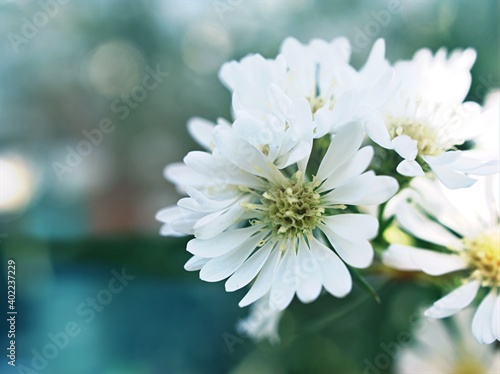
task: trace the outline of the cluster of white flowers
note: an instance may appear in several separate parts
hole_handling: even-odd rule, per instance
[[[457,271],[464,283],[459,288],[433,305],[425,314],[439,319],[455,313],[473,302],[480,289],[486,290],[473,323],[474,336],[484,344],[500,339],[500,270],[498,205],[492,197],[477,216],[459,212],[463,201],[454,206],[444,205],[449,191],[467,191],[469,199],[485,195],[471,187],[478,178],[498,173],[498,144],[486,141],[483,134],[498,130],[499,95],[493,95],[486,106],[464,101],[471,84],[470,69],[476,57],[474,50],[455,51],[449,57],[443,49],[433,55],[428,49],[418,51],[411,60],[390,64],[385,57],[385,42],[379,39],[374,45],[364,66],[357,71],[349,64],[350,44],[342,37],[329,43],[315,39],[305,46],[290,37],[283,42],[278,56],[272,60],[255,54],[223,65],[218,76],[232,93],[232,122],[218,118],[217,124],[198,118],[191,119],[187,129],[204,150],[187,153],[183,163],[168,165],[164,175],[187,197],[159,212],[156,218],[163,223],[161,235],[193,235],[186,248],[194,256],[184,265],[187,271],[199,270],[202,281],[215,282],[226,279],[225,288],[229,292],[250,286],[240,303],[241,307],[255,303],[253,309],[269,319],[241,325],[243,330],[258,339],[266,337],[276,341],[279,318],[295,296],[303,303],[313,302],[324,290],[336,297],[345,297],[352,289],[352,273],[370,267],[374,259],[373,244],[386,227],[388,212],[393,211],[401,228],[429,245],[428,249],[392,243],[382,257],[386,265],[402,270],[421,270],[433,276]]]

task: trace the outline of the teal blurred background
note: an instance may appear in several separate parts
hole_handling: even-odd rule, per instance
[[[230,118],[230,93],[218,82],[217,71],[223,62],[255,53],[274,58],[284,37],[293,36],[305,43],[312,38],[348,37],[353,45],[352,64],[359,68],[377,37],[386,38],[388,59],[410,58],[418,48],[475,48],[478,53],[469,100],[481,102],[489,89],[500,86],[499,59],[499,2],[495,0],[335,1],[294,0],[286,1],[49,0],[31,1],[1,0],[0,5],[0,178],[1,314],[7,313],[7,259],[15,259],[17,274],[17,364],[32,368],[32,360],[71,322],[76,323],[80,332],[63,344],[46,363],[38,361],[41,373],[71,374],[226,373],[391,373],[393,361],[367,369],[383,351],[380,344],[396,341],[402,332],[412,332],[413,312],[440,294],[439,290],[413,282],[372,277],[383,301],[380,306],[359,288],[344,301],[323,296],[313,305],[305,306],[294,303],[284,317],[281,329],[282,344],[275,348],[266,343],[256,344],[236,332],[234,324],[249,313],[236,307],[241,294],[226,294],[222,284],[201,283],[196,273],[186,273],[182,266],[189,256],[184,250],[186,239],[159,238],[154,213],[162,207],[175,203],[180,196],[161,176],[164,165],[181,160],[187,151],[199,148],[189,137],[184,124],[193,115],[215,121],[219,117]],[[108,293],[110,280],[124,269],[131,278],[119,293]],[[88,297],[107,302],[89,323]],[[2,353],[8,348],[7,325],[2,315],[1,333]],[[2,354],[0,373],[20,372],[10,368]]]

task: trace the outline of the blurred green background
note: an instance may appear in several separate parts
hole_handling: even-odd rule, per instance
[[[275,348],[266,343],[256,344],[236,332],[235,323],[249,312],[236,307],[241,294],[226,294],[222,285],[200,282],[196,273],[186,273],[182,266],[190,256],[184,251],[186,239],[159,238],[155,212],[179,199],[175,189],[161,177],[165,164],[178,161],[190,150],[199,148],[189,137],[184,123],[194,115],[215,121],[219,117],[230,118],[230,93],[218,82],[217,71],[223,62],[255,53],[274,58],[284,37],[293,36],[305,43],[312,38],[348,37],[353,45],[352,64],[359,68],[377,37],[386,38],[388,59],[410,58],[418,48],[475,48],[478,53],[469,100],[481,102],[489,89],[500,86],[499,59],[499,2],[495,0],[400,1],[346,0],[342,1],[296,0],[283,1],[193,0],[49,0],[31,1],[1,0],[0,5],[0,178],[1,314],[7,313],[7,259],[16,260],[17,326],[16,336],[17,364],[33,368],[31,360],[44,350],[50,358],[39,372],[63,374],[236,373],[391,373],[394,359],[375,361],[385,352],[380,344],[397,341],[399,334],[412,331],[415,310],[441,294],[438,289],[412,282],[371,278],[382,298],[381,306],[358,288],[343,301],[323,295],[314,305],[304,306],[294,302],[281,325],[282,344]],[[75,322],[81,331],[53,353],[45,347],[70,322]],[[115,294],[101,292],[121,269],[134,278]],[[96,296],[107,302],[89,323],[80,304]],[[2,353],[8,347],[7,322],[1,322]],[[2,354],[0,373],[20,372],[10,368]]]

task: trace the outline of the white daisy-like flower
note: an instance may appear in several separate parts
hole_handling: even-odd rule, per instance
[[[303,303],[311,302],[317,298],[323,287],[334,296],[343,297],[351,291],[352,279],[345,263],[357,268],[364,268],[372,264],[373,250],[369,240],[377,236],[378,220],[370,215],[343,212],[347,206],[379,204],[390,198],[399,188],[393,177],[377,176],[371,171],[365,172],[373,156],[373,150],[370,146],[359,149],[364,138],[363,125],[354,123],[346,127],[334,136],[318,169],[313,171],[314,177],[310,178],[306,172],[310,151],[299,150],[301,143],[312,144],[312,135],[310,131],[301,132],[295,127],[312,119],[296,116],[297,124],[288,123],[281,136],[276,138],[277,150],[269,145],[257,146],[238,127],[218,126],[213,129],[214,152],[190,152],[184,160],[187,167],[199,173],[208,183],[202,190],[192,187],[199,183],[186,177],[180,183],[190,196],[180,200],[177,207],[166,208],[158,213],[157,218],[164,222],[162,234],[191,234],[196,237],[188,242],[187,250],[194,255],[184,267],[188,270],[200,270],[200,279],[213,282],[229,278],[225,285],[227,291],[238,290],[254,281],[250,289],[238,305],[245,306],[265,297],[276,310],[284,310],[296,294]],[[335,251],[326,246],[328,241]],[[302,106],[308,104],[301,98]]]
[[[477,343],[468,332],[472,317],[471,313],[465,312],[453,317],[453,321],[457,329],[453,331],[439,320],[424,320],[415,333],[415,344],[403,348],[396,361],[395,372],[399,374],[432,373],[477,374],[498,374],[500,370],[500,352],[491,346],[485,346]]]
[[[392,149],[403,159],[396,168],[400,174],[411,177],[424,175],[424,171],[431,170],[449,189],[461,188],[471,186],[476,181],[469,175],[486,175],[494,173],[498,165],[498,156],[490,159],[471,151],[460,151],[457,147],[481,134],[491,116],[476,103],[463,101],[470,87],[471,81],[470,69],[475,61],[476,55],[475,50],[455,51],[448,58],[444,49],[439,50],[434,56],[428,49],[422,49],[415,54],[412,60],[396,62],[394,66],[396,72],[395,93],[379,112],[380,116],[378,120],[367,121],[366,130],[372,140],[386,149]],[[498,107],[492,109],[498,111]]]
[[[479,343],[488,344],[500,339],[500,269],[498,183],[498,175],[482,180],[472,187],[462,190],[446,191],[438,184],[427,179],[417,178],[412,181],[413,192],[409,193],[409,199],[399,204],[396,211],[396,216],[400,226],[415,237],[439,247],[440,251],[404,245],[394,244],[383,254],[383,260],[386,265],[402,270],[415,271],[419,270],[433,276],[455,273],[462,281],[461,286],[434,303],[424,314],[432,318],[442,318],[450,316],[462,310],[472,303],[477,295],[484,295],[476,311],[472,324],[472,331]]]
[[[338,38],[329,43],[318,39],[313,40],[306,46],[291,38],[287,38],[282,44],[279,55],[274,59],[266,59],[257,54],[245,57],[240,62],[232,61],[223,65],[219,74],[221,80],[233,93],[233,108],[235,117],[251,115],[254,119],[261,119],[274,114],[287,101],[293,101],[299,98],[305,98],[309,103],[314,125],[314,136],[318,138],[335,130],[355,119],[363,119],[388,100],[391,93],[388,89],[395,76],[393,70],[385,59],[385,42],[381,39],[376,42],[365,64],[358,72],[349,65],[351,49],[348,39]]]

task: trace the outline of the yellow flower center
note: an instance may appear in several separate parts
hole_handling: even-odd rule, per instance
[[[307,97],[307,99],[310,105],[312,114],[314,115],[319,109],[325,106],[325,104],[328,104],[327,109],[332,110],[335,104],[335,97],[331,97],[327,100],[326,101],[323,97],[311,95],[312,96]]]
[[[320,195],[316,190],[318,186],[316,182],[310,182],[304,183],[299,171],[292,180],[289,180],[281,186],[276,186],[263,194],[262,204],[267,212],[266,222],[278,236],[292,238],[302,234],[310,233],[318,224],[325,209],[320,206]]]
[[[292,178],[287,180],[279,185],[274,185],[269,189],[263,193],[260,199],[261,204],[246,203],[241,206],[258,213],[258,218],[251,223],[260,223],[265,225],[272,230],[273,234],[282,239],[291,239],[303,235],[307,235],[313,231],[320,222],[325,209],[321,204],[321,196],[317,190],[319,183],[315,181],[309,182],[304,182],[302,174],[299,170]]]
[[[446,151],[437,141],[438,137],[435,131],[427,125],[419,123],[416,123],[408,119],[396,119],[391,117],[387,119],[387,127],[390,133],[391,139],[401,135],[406,135],[418,142],[417,143],[418,154],[423,155],[437,156]]]
[[[469,263],[473,269],[472,277],[477,280],[479,280],[484,287],[500,287],[500,258],[499,235],[498,229],[471,239],[467,238],[463,239],[465,250],[465,254]]]
[[[451,374],[486,374],[486,370],[482,362],[472,357],[467,357],[460,360],[456,363],[454,368]]]

